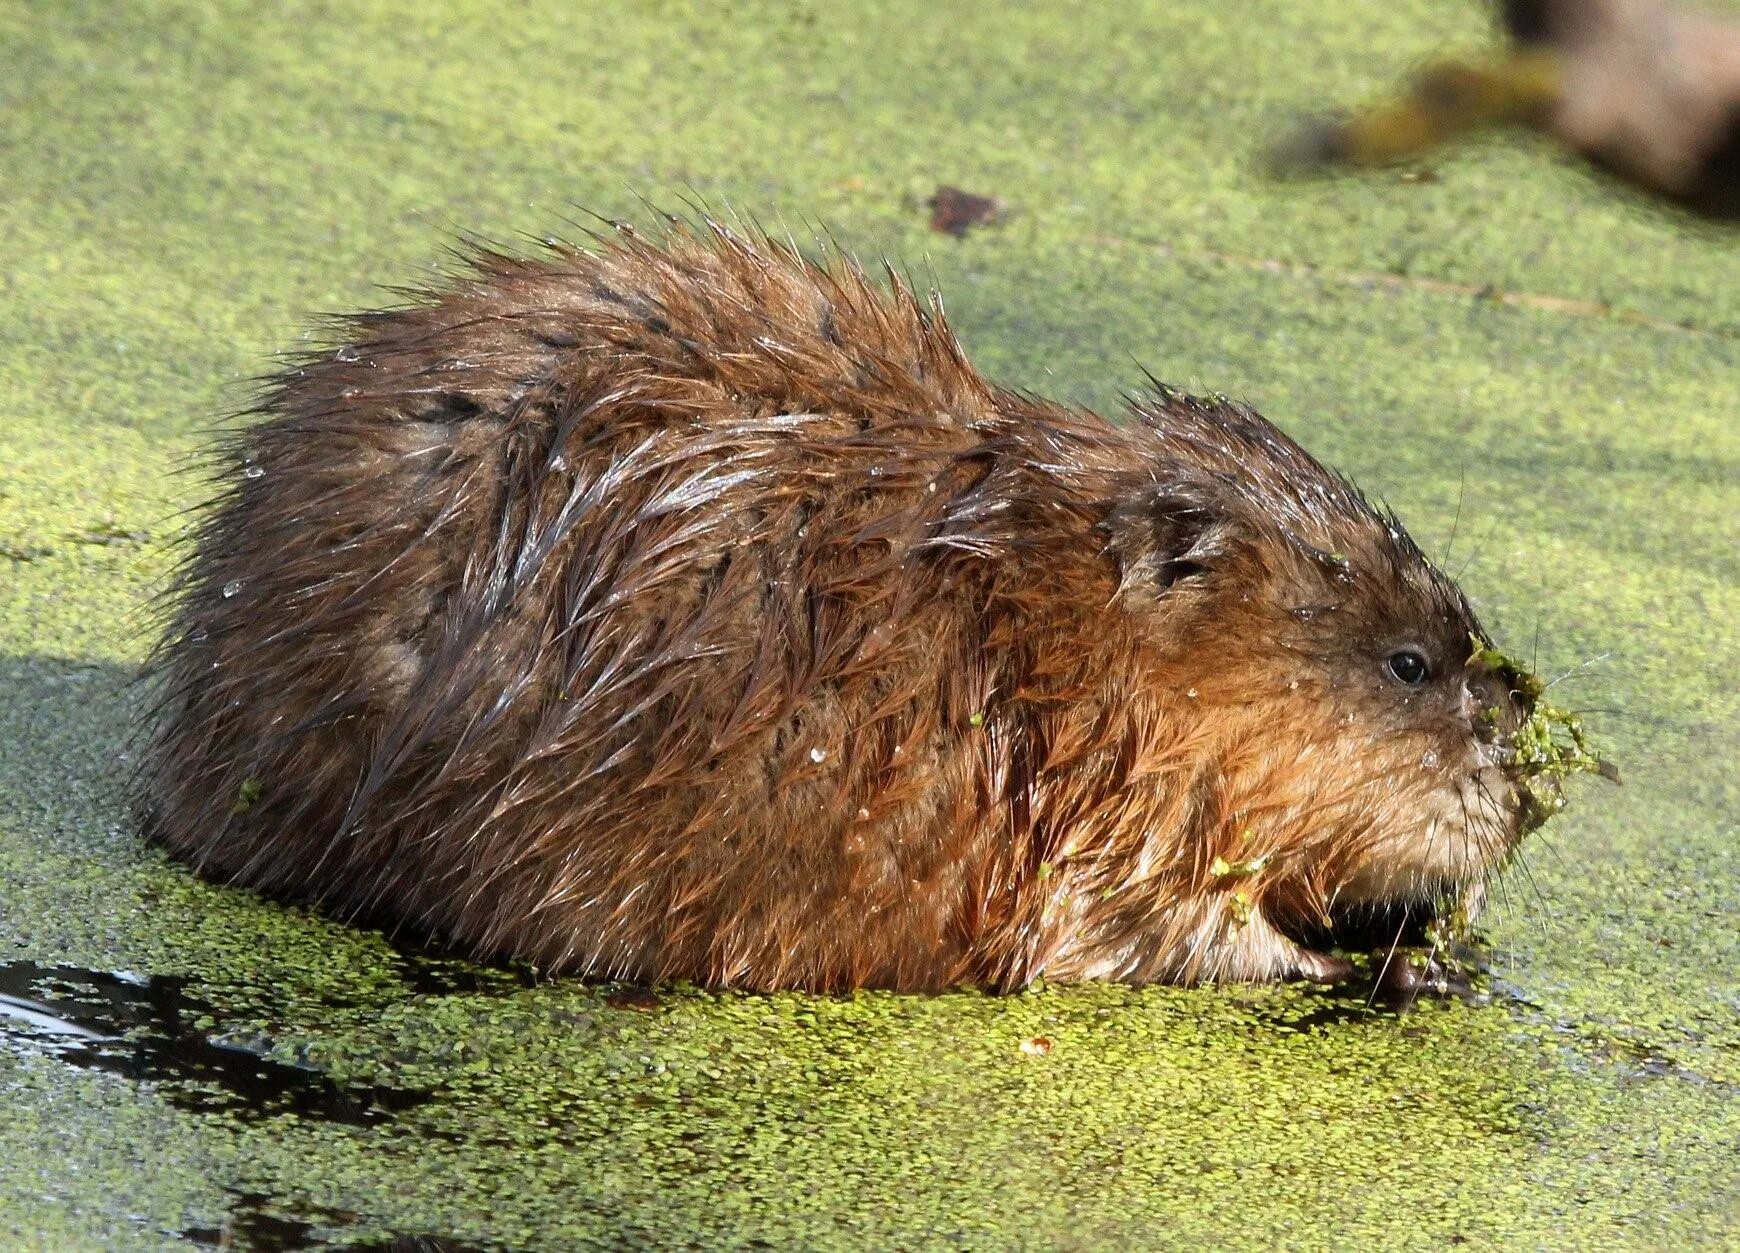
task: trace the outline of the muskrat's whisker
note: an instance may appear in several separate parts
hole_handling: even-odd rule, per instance
[[[1407,924],[1411,919],[1411,906],[1404,906],[1401,921],[1385,955],[1385,959],[1376,976],[1366,1004],[1368,1009],[1374,1004],[1379,990],[1384,986],[1385,977],[1399,950],[1402,936],[1405,932]]]
[[[1547,681],[1544,686],[1544,690],[1549,690],[1562,681],[1580,676],[1596,666],[1611,659],[1615,655],[1610,651],[1579,663],[1570,669]]]
[[[1542,838],[1535,841],[1540,850],[1553,858],[1561,870],[1569,871],[1571,867],[1565,860],[1555,841],[1550,838]]]
[[[1495,902],[1494,909],[1507,915],[1512,907],[1505,875],[1499,874],[1489,874],[1483,878],[1489,892],[1489,899]]]
[[[1434,845],[1438,837],[1440,827],[1444,825],[1435,816],[1429,824],[1424,849],[1424,854],[1421,860],[1423,865],[1432,865],[1432,854]],[[1422,873],[1416,869],[1415,876],[1415,887],[1419,888]],[[1464,812],[1464,828],[1466,828],[1466,812]]]
[[[1491,846],[1493,850],[1501,850],[1507,841],[1505,829],[1496,815],[1504,812],[1504,808],[1498,804],[1487,783],[1477,775],[1473,781],[1474,786],[1487,801],[1483,821],[1488,831],[1495,837]],[[1504,908],[1508,913],[1513,907],[1510,898],[1507,875],[1496,873],[1488,873],[1485,878],[1489,888],[1500,895]],[[1520,863],[1522,854],[1520,848],[1512,861]]]
[[[1495,535],[1502,518],[1496,516],[1493,521],[1468,557],[1452,576],[1458,583],[1482,554],[1488,544]]]
[[[1449,535],[1444,548],[1443,564],[1448,565],[1451,560],[1463,511],[1467,482],[1467,468],[1465,462],[1460,469],[1458,496]]]
[[[1511,885],[1516,881],[1508,874],[1496,877],[1493,881],[1495,888],[1502,894],[1503,910],[1507,921],[1522,920],[1527,928],[1538,938],[1545,938],[1548,934],[1546,920],[1540,912],[1528,908],[1528,901],[1520,898]],[[1544,903],[1544,898],[1525,865],[1520,880],[1525,890],[1523,894]]]
[[[1466,795],[1458,788],[1456,799],[1462,815],[1462,823],[1466,842],[1476,838],[1472,832],[1473,825],[1468,808]],[[1465,841],[1464,854],[1466,855],[1468,845]],[[1475,779],[1476,786],[1479,786],[1478,775]]]
[[[1520,852],[1514,862],[1530,892],[1540,909],[1543,922],[1551,920],[1552,910],[1547,898],[1534,875],[1526,853]]]

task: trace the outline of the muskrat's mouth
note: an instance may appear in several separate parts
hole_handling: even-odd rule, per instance
[[[1367,1005],[1380,1001],[1392,1009],[1405,1009],[1422,995],[1469,997],[1477,995],[1477,976],[1487,965],[1470,922],[1478,910],[1484,887],[1478,882],[1459,886],[1443,883],[1438,891],[1418,896],[1373,899],[1332,910],[1329,920],[1296,930],[1290,937],[1312,950],[1335,955],[1348,962],[1348,972],[1369,986]]]
[[[1447,894],[1434,894],[1424,898],[1375,900],[1345,905],[1332,909],[1329,920],[1283,929],[1290,938],[1309,949],[1350,953],[1368,953],[1421,946],[1431,943],[1429,932],[1453,910],[1454,906],[1445,904]]]

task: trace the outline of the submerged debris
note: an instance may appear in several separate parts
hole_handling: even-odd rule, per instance
[[[605,1002],[610,1008],[648,1014],[660,1011],[663,1007],[663,1003],[657,994],[650,988],[638,985],[626,985],[614,989],[606,995]]]

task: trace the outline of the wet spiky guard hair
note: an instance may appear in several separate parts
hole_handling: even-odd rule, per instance
[[[1505,859],[1517,833],[1515,795],[1501,771],[1505,736],[1520,721],[1515,686],[1474,657],[1472,611],[1397,524],[1248,407],[1156,389],[1120,423],[992,386],[970,367],[940,311],[890,271],[886,291],[856,266],[706,222],[647,237],[626,228],[525,258],[478,246],[458,275],[393,309],[340,320],[331,345],[287,365],[214,458],[218,492],[194,532],[152,672],[158,691],[139,789],[154,836],[211,876],[432,932],[484,955],[514,955],[552,972],[767,988],[1018,986],[1036,977],[1177,980],[1335,976],[1343,966],[1290,938],[1376,896],[1426,903],[1469,886]],[[1443,677],[1443,690],[1394,678],[1398,647]]]

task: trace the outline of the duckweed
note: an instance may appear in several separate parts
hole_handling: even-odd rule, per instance
[[[1567,804],[1563,783],[1573,775],[1585,772],[1616,780],[1617,770],[1593,751],[1580,716],[1551,704],[1545,698],[1548,685],[1509,654],[1491,644],[1475,638],[1473,659],[1508,677],[1514,693],[1522,699],[1525,710],[1521,725],[1511,734],[1509,764],[1525,793],[1523,824],[1525,833],[1537,829]],[[1495,722],[1501,715],[1499,710],[1488,710],[1485,716]]]

